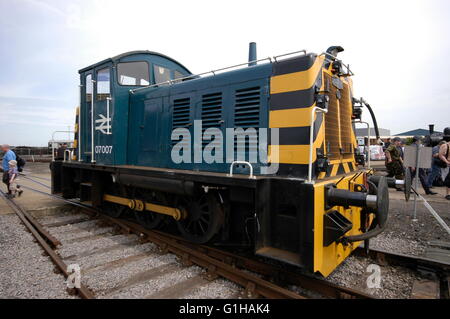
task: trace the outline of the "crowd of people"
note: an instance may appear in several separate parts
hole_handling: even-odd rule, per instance
[[[446,199],[450,201],[450,126],[444,130],[443,140],[432,148],[432,165],[430,169],[419,168],[417,174],[420,180],[421,184],[427,195],[436,195],[437,193],[432,190],[433,187],[440,186],[446,186]],[[386,162],[385,163],[388,174],[388,177],[394,177],[397,179],[404,179],[405,170],[409,168],[412,178],[415,178],[416,174],[415,168],[411,167],[405,167],[404,162],[404,142],[398,136],[387,142],[385,145]],[[422,140],[419,136],[415,136],[412,141],[414,143],[421,147],[423,146]],[[402,191],[400,187],[396,189]]]

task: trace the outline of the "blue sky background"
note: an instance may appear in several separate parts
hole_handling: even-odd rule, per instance
[[[247,61],[248,42],[257,41],[259,58],[305,49],[319,53],[331,45],[342,45],[346,50],[341,56],[356,74],[354,78],[356,97],[364,96],[375,109],[380,126],[397,133],[434,123],[439,131],[450,124],[450,66],[449,59],[450,1],[330,1],[221,1],[104,1],[0,0],[0,142],[15,145],[46,145],[54,130],[66,130],[68,125],[73,126],[78,86],[78,69],[108,57],[136,49],[146,49],[161,52],[178,60],[196,73]]]

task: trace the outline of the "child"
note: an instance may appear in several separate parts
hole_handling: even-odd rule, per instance
[[[7,163],[9,164],[9,169],[8,173],[9,177],[9,184],[11,195],[11,197],[15,197],[16,193],[18,193],[19,198],[23,192],[20,188],[16,183],[18,176],[17,161],[15,160],[11,160]]]

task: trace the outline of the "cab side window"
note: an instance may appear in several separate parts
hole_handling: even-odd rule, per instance
[[[148,63],[143,61],[137,62],[126,62],[118,63],[117,67],[118,77],[118,81],[120,85],[129,86],[146,86],[150,84],[149,68]]]
[[[180,72],[175,70],[174,73],[174,79],[179,79],[187,76],[185,75]]]
[[[173,79],[171,75],[171,73],[172,71],[168,68],[154,64],[153,69],[154,73],[155,81],[156,84],[166,82]]]
[[[108,68],[104,68],[106,69],[102,69],[97,72],[97,83],[96,81],[97,87],[97,94],[96,96],[98,101],[105,100],[110,97],[110,69]]]
[[[89,74],[85,77],[86,95],[86,102],[90,102],[92,101],[93,89],[92,76],[93,75]]]

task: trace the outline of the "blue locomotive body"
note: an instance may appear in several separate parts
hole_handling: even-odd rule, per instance
[[[76,151],[72,159],[52,162],[52,192],[67,198],[76,198],[115,217],[131,211],[139,223],[150,229],[173,230],[170,225],[176,224],[179,234],[188,240],[197,243],[217,241],[229,246],[240,246],[253,251],[257,255],[302,267],[327,276],[364,240],[383,230],[387,214],[385,181],[380,181],[377,195],[368,185],[368,173],[358,168],[357,144],[352,121],[360,116],[360,110],[352,96],[351,71],[345,72],[336,55],[344,49],[332,46],[326,53],[320,55],[303,52],[269,59],[263,63],[253,61],[234,67],[209,72],[202,76],[194,75],[183,65],[164,55],[148,51],[134,51],[105,60],[80,70],[80,104],[76,133]],[[375,223],[370,214],[376,214]]]

